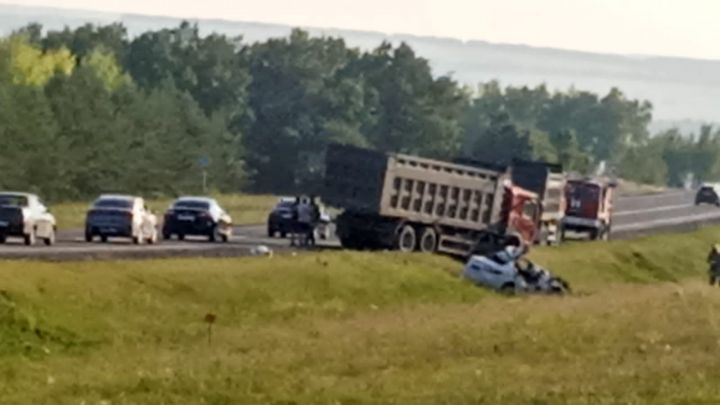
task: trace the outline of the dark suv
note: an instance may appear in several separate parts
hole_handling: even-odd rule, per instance
[[[718,191],[720,189],[720,185],[704,184],[698,191],[695,198],[695,204],[698,205],[705,203],[706,204],[710,204],[720,206],[720,197]]]
[[[292,230],[293,218],[293,210],[295,202],[295,199],[291,198],[281,198],[277,204],[269,215],[267,223],[267,232],[269,237],[275,237],[275,235],[279,233],[282,238],[286,237]]]

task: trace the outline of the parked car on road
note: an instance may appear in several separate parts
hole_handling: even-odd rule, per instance
[[[232,219],[214,199],[205,197],[181,197],[172,204],[165,214],[162,230],[163,239],[171,239],[174,235],[181,241],[187,236],[205,236],[212,242],[219,240],[226,242],[231,238],[233,229]]]
[[[152,244],[157,242],[157,218],[147,207],[143,198],[135,196],[123,195],[101,195],[93,204],[87,214],[85,230],[85,240],[91,243],[96,236],[103,242],[107,242],[109,237],[122,237],[131,238],[134,244],[141,244],[145,242]]]
[[[39,237],[47,245],[52,245],[55,241],[56,222],[54,217],[42,202],[37,195],[27,193],[11,192],[0,192],[0,243],[5,243],[8,237],[21,237],[26,245],[33,245]]]
[[[695,200],[695,205],[706,204],[710,204],[720,206],[720,184],[705,183],[701,186],[696,195]]]
[[[287,235],[287,234],[292,232],[293,220],[293,211],[295,202],[295,198],[283,197],[278,200],[278,202],[269,215],[267,223],[267,231],[268,237],[274,237],[278,234],[284,239]]]

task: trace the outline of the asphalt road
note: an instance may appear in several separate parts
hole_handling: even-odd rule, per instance
[[[655,233],[666,230],[680,230],[693,229],[703,225],[720,223],[720,208],[710,205],[694,206],[695,191],[672,190],[661,194],[618,198],[615,202],[612,228],[613,234],[619,237],[629,237]]]
[[[14,259],[73,260],[114,259],[121,258],[198,257],[225,257],[250,255],[253,248],[264,245],[275,251],[288,251],[292,249],[287,239],[268,238],[263,225],[235,227],[233,239],[226,243],[219,242],[211,243],[202,238],[195,239],[189,238],[184,241],[163,241],[155,245],[133,245],[129,240],[112,239],[107,243],[85,243],[81,230],[58,232],[57,243],[49,247],[39,243],[35,246],[24,246],[20,239],[8,239],[7,243],[0,246],[0,258]],[[708,205],[694,206],[694,192],[680,191],[675,190],[660,194],[617,198],[614,204],[615,210],[613,220],[613,238],[628,238],[670,230],[685,230],[712,223],[720,223],[720,208]],[[319,242],[319,248],[336,248],[340,246],[336,240]]]

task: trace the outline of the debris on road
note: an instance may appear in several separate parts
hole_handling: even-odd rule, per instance
[[[256,256],[263,256],[272,257],[273,255],[273,250],[268,247],[264,245],[259,245],[251,249],[251,255]]]

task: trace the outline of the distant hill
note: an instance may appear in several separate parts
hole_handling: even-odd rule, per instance
[[[567,89],[571,87],[605,94],[613,86],[618,87],[631,97],[650,100],[655,107],[656,129],[672,126],[677,121],[684,129],[691,129],[705,122],[720,122],[720,61],[661,57],[610,55],[516,45],[496,44],[480,41],[465,42],[453,39],[402,35],[387,35],[382,33],[303,27],[313,34],[343,37],[348,44],[364,49],[375,47],[384,39],[395,43],[406,41],[421,55],[430,60],[435,73],[439,75],[450,74],[459,81],[472,86],[480,82],[496,79],[505,84],[534,86],[545,82],[550,89]],[[20,6],[0,5],[0,34],[6,34],[30,22],[37,22],[49,29],[60,29],[66,26],[73,27],[87,23],[102,24],[121,21],[132,35],[179,24],[180,19],[172,18]],[[248,42],[262,41],[268,38],[287,35],[292,28],[284,25],[216,20],[198,20],[202,32],[218,32],[233,36],[241,35]],[[696,123],[688,127],[688,122]]]

